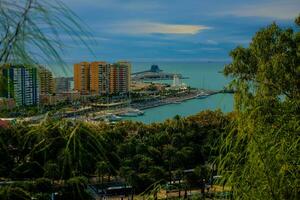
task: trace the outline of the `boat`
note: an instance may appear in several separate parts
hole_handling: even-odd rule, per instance
[[[139,81],[147,81],[164,80],[172,80],[175,74],[180,79],[184,78],[182,77],[184,76],[182,74],[172,73],[164,72],[164,71],[160,69],[158,65],[152,65],[150,70],[149,70],[138,72],[131,74],[132,78],[132,80]],[[188,77],[184,77],[185,78],[187,78]]]
[[[119,121],[123,118],[121,117],[113,114],[109,114],[104,117],[105,118],[104,121],[114,122]]]
[[[135,117],[139,116],[144,115],[144,112],[138,109],[131,109],[133,110],[129,110],[121,114],[119,114],[119,116],[126,117]]]
[[[206,94],[205,95],[201,95],[197,96],[197,99],[204,99],[208,97],[210,95]]]
[[[196,98],[200,99],[204,99],[208,97],[209,96],[211,95],[202,91]]]

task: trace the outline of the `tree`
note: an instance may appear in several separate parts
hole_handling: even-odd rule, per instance
[[[104,176],[108,174],[109,172],[109,164],[107,162],[103,161],[99,162],[97,162],[96,167],[96,172],[98,175],[99,181],[100,183],[100,176],[101,178],[101,184],[103,184]]]
[[[229,135],[223,140],[222,157],[219,169],[224,178],[223,182],[232,187],[235,199],[299,199],[299,156],[300,148],[299,141],[300,120],[299,116],[300,86],[300,33],[290,28],[284,30],[274,23],[269,26],[260,30],[253,38],[248,48],[238,47],[230,53],[233,60],[231,64],[227,65],[224,70],[225,75],[234,77],[231,86],[236,89],[235,97],[235,101],[237,116],[237,120],[231,124]],[[299,16],[296,21],[299,29]]]
[[[171,184],[172,180],[172,171],[174,168],[174,164],[176,160],[176,151],[175,147],[174,147],[171,145],[165,145],[163,151],[163,157],[167,165],[168,173],[169,177],[169,181]]]

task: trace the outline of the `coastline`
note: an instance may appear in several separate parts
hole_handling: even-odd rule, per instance
[[[77,110],[66,112],[56,113],[50,117],[57,118],[61,118],[73,120],[88,121],[93,122],[102,121],[108,119],[108,121],[114,121],[123,120],[124,116],[131,112],[139,112],[143,114],[139,114],[141,115],[145,114],[141,111],[157,107],[173,104],[180,104],[187,101],[194,99],[203,99],[208,97],[214,95],[221,93],[233,93],[233,91],[227,90],[219,90],[217,91],[201,89],[196,89],[180,95],[179,96],[165,97],[147,102],[135,103],[127,104],[127,106],[107,109],[100,109],[91,105]],[[46,116],[50,116],[46,112],[45,114],[32,116],[31,117],[27,117],[23,119],[14,118],[14,120],[20,121],[27,122],[31,124],[38,123],[43,120]],[[138,117],[139,115],[133,115],[130,117]],[[7,118],[8,119],[3,118],[3,120],[12,120]]]

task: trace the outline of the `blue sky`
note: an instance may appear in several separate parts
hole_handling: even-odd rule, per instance
[[[113,61],[123,59],[134,61],[226,61],[230,59],[228,55],[231,49],[238,45],[247,46],[251,40],[252,36],[261,28],[275,21],[282,26],[293,26],[294,19],[300,12],[300,0],[182,0],[63,0],[87,25],[93,34],[91,47],[95,53],[94,57],[83,45],[71,45],[65,56],[66,60],[69,62],[100,60]]]

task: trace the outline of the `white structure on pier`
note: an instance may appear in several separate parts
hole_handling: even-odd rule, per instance
[[[179,75],[174,74],[173,78],[173,82],[172,87],[181,87],[182,85],[181,81],[178,76]]]
[[[178,89],[182,90],[183,88],[183,90],[187,89],[187,85],[184,83],[182,83],[182,82],[178,75],[175,74],[173,77],[173,83],[171,89]]]

